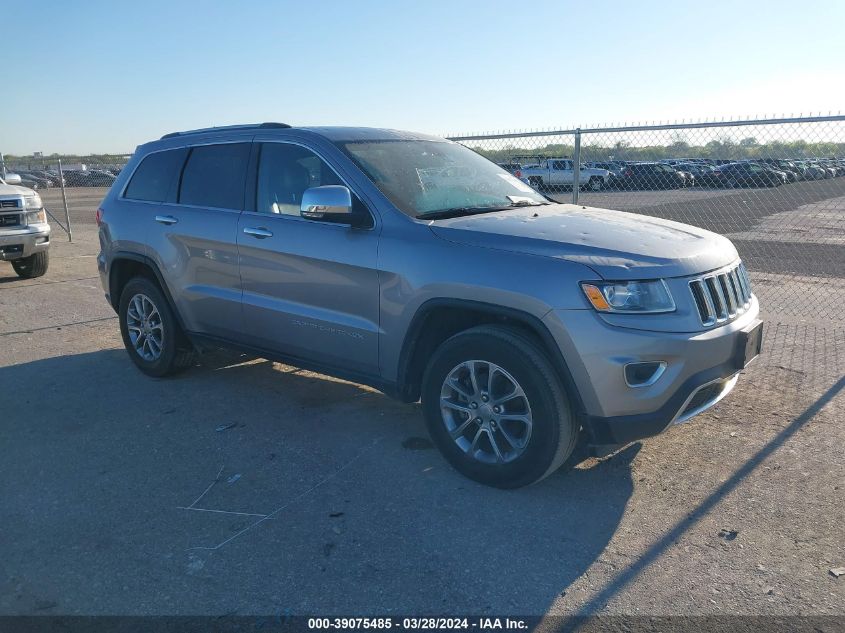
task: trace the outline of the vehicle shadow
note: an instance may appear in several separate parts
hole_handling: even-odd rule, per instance
[[[23,279],[15,273],[13,269],[12,270],[10,265],[8,271],[7,271],[0,267],[0,284],[3,284],[18,281],[28,281]]]
[[[845,390],[845,376],[842,376],[777,434],[750,457],[709,495],[690,511],[682,520],[675,523],[640,556],[618,574],[567,620],[559,624],[562,631],[577,631],[585,622],[585,618],[599,611],[615,596],[630,586],[646,568],[651,565],[689,530],[703,519],[724,499],[733,492],[776,451],[810,422],[826,406]]]
[[[208,600],[223,612],[274,613],[282,594],[291,613],[312,613],[318,604],[338,613],[515,613],[539,615],[601,557],[621,521],[633,491],[632,464],[641,447],[634,444],[608,460],[586,460],[520,491],[502,491],[478,485],[453,472],[429,443],[418,407],[399,404],[370,389],[225,351],[203,355],[197,366],[173,379],[155,380],[140,375],[120,349],[44,359],[0,368],[0,385],[14,393],[38,382],[47,386],[37,397],[38,414],[32,414],[33,400],[10,401],[0,429],[7,442],[6,486],[17,491],[7,506],[10,531],[0,553],[21,585],[49,564],[60,599],[78,613],[96,613],[99,598],[88,584],[73,581],[81,575],[96,580],[91,586],[127,585],[131,589],[107,604],[113,612],[130,612],[133,604],[167,593],[177,596],[185,612],[206,612]],[[272,515],[268,521],[178,511],[212,482],[221,462],[243,474],[241,481],[220,486],[203,498],[203,505]],[[184,585],[185,567],[164,567],[161,560],[180,560],[188,553],[203,584],[195,589]],[[97,543],[97,556],[83,556],[93,538]],[[68,545],[58,552],[44,545],[55,540]],[[149,561],[125,555],[143,550]],[[28,601],[17,597],[13,611]],[[0,613],[11,609],[0,598]],[[26,500],[40,498],[37,509]]]

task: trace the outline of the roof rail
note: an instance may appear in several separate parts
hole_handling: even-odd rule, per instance
[[[292,128],[288,124],[276,122],[265,122],[256,124],[245,124],[225,126],[205,128],[183,131],[169,133],[162,136],[161,140],[187,135],[219,131],[231,131],[251,129],[268,129]]]

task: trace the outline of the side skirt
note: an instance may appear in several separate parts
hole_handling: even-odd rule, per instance
[[[190,332],[186,335],[201,353],[203,349],[216,348],[224,348],[237,351],[311,371],[371,387],[380,391],[391,398],[398,398],[398,391],[396,383],[385,380],[379,376],[349,370],[276,351],[248,345],[222,338]]]

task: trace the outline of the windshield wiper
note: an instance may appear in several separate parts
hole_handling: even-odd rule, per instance
[[[418,214],[414,218],[421,219],[443,219],[455,217],[461,217],[492,212],[507,210],[520,207],[533,206],[542,206],[552,204],[548,202],[538,202],[521,200],[507,205],[499,206],[471,207],[459,207],[430,212]]]

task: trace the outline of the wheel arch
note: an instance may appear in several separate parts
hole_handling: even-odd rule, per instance
[[[156,283],[162,292],[180,328],[185,332],[185,327],[171,294],[157,265],[151,258],[137,253],[120,251],[113,255],[109,269],[109,299],[113,308],[117,313],[119,306],[121,293],[127,282],[137,276],[145,277]]]
[[[510,326],[536,342],[552,363],[568,395],[572,400],[574,412],[579,415],[584,411],[583,403],[566,361],[552,335],[540,318],[518,309],[471,300],[448,298],[426,300],[417,310],[406,333],[400,354],[397,376],[397,394],[400,400],[414,403],[420,396],[422,377],[429,357],[442,342],[460,332],[479,325],[492,324]]]

